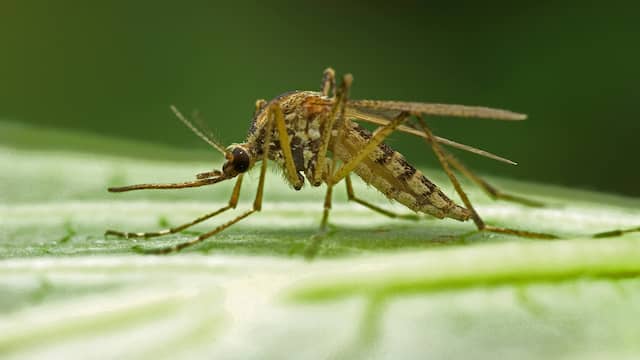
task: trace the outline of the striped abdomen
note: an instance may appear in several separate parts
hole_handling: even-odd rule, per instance
[[[469,210],[456,204],[443,193],[436,185],[431,182],[418,170],[406,161],[402,155],[383,143],[379,146],[355,168],[354,172],[366,182],[375,187],[389,198],[397,201],[415,211],[426,213],[439,218],[447,217],[463,221],[468,219],[471,215]],[[343,162],[347,162],[355,154],[360,150],[371,137],[371,133],[354,122],[348,120],[343,136],[342,142],[336,145],[336,154]]]

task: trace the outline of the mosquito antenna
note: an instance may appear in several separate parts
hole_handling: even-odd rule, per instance
[[[217,138],[204,120],[199,110],[194,109],[191,114],[191,118],[194,125],[210,140],[220,145],[220,142],[216,140]]]
[[[224,155],[226,153],[224,147],[212,138],[206,135],[190,122],[175,106],[171,105],[170,108],[181,122],[182,122],[190,129],[199,137],[204,141],[210,145]]]

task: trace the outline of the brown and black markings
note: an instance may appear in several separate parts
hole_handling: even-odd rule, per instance
[[[334,185],[345,179],[348,198],[386,216],[397,218],[419,219],[415,214],[397,214],[356,197],[349,174],[354,173],[392,200],[397,201],[411,210],[440,218],[450,218],[462,221],[472,219],[479,230],[504,233],[533,238],[555,238],[548,234],[487,226],[475,210],[460,186],[451,168],[458,170],[477,184],[492,197],[535,206],[537,202],[500,192],[470,171],[440,146],[447,145],[505,162],[510,161],[482,150],[434,136],[424,122],[422,115],[442,115],[510,120],[522,120],[527,116],[505,110],[459,105],[367,100],[348,100],[352,79],[351,75],[345,75],[340,86],[336,86],[334,70],[328,68],[323,74],[321,91],[295,91],[284,93],[268,102],[261,100],[256,101],[254,114],[245,142],[224,147],[198,129],[173,107],[177,116],[200,137],[225,156],[226,161],[221,169],[198,174],[196,181],[168,184],[142,184],[108,189],[113,192],[147,189],[171,189],[204,186],[235,178],[236,182],[228,204],[221,208],[182,225],[161,231],[136,233],[108,230],[105,234],[126,237],[153,237],[179,232],[237,206],[243,175],[260,161],[260,178],[252,208],[212,230],[190,240],[173,246],[147,251],[151,253],[170,253],[198,243],[220,232],[261,209],[268,160],[274,161],[282,168],[287,182],[296,190],[301,190],[306,179],[312,186],[327,185],[320,235],[326,231]],[[394,130],[422,137],[432,148],[463,202],[464,206],[455,203],[399,153],[383,142]],[[368,122],[379,126],[373,133],[365,129],[357,122]],[[420,126],[406,122],[412,117],[418,120]]]

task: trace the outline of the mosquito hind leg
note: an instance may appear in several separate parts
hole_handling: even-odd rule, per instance
[[[416,221],[422,219],[416,214],[399,214],[382,208],[368,202],[357,197],[354,192],[352,185],[351,179],[348,174],[345,178],[346,189],[348,198],[348,200],[353,201],[362,205],[368,208],[385,216],[392,218],[411,220]]]
[[[349,161],[345,163],[337,170],[333,174],[330,180],[333,184],[337,183],[350,173],[372,152],[399,126],[411,115],[407,112],[401,112],[387,124],[376,129],[368,141],[364,145]]]
[[[227,206],[225,206],[213,212],[205,214],[197,218],[192,221],[175,227],[153,232],[125,232],[113,230],[107,230],[105,233],[105,237],[110,235],[125,238],[150,238],[177,233],[222,213],[237,206],[242,182],[243,175],[241,173],[237,179],[230,199]]]
[[[446,159],[449,164],[477,185],[494,200],[502,200],[521,204],[522,205],[533,207],[544,207],[543,203],[523,197],[503,192],[490,184],[470,170],[450,153],[441,148],[443,153],[446,155]]]
[[[557,236],[550,234],[532,232],[507,228],[497,227],[485,224],[473,206],[450,167],[446,155],[438,143],[434,138],[433,134],[427,126],[424,120],[420,116],[416,116],[420,125],[426,136],[425,140],[432,148],[445,172],[449,178],[458,194],[468,210],[471,212],[471,217],[475,224],[478,230],[498,233],[509,234],[528,238],[549,239],[556,239]]]
[[[333,186],[346,176],[393,131],[398,126],[408,117],[409,113],[403,112],[387,125],[378,129],[373,135],[365,147],[348,162],[336,170],[336,156],[332,157],[332,161],[329,165],[329,170],[325,179],[327,186],[327,190],[325,199],[323,216],[319,233],[314,236],[312,242],[305,252],[305,256],[309,259],[315,256],[319,248],[320,244],[326,233],[331,205],[332,190]],[[337,98],[347,100],[347,95],[346,93],[352,80],[351,76],[345,76],[342,88],[338,90]],[[340,112],[337,138],[334,143],[339,142],[342,136],[342,132],[344,129],[344,105]]]

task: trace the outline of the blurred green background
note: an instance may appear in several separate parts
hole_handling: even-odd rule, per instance
[[[243,141],[256,98],[270,98],[292,89],[318,89],[322,70],[330,65],[340,73],[351,72],[356,77],[351,97],[456,103],[501,107],[527,113],[531,117],[524,123],[463,119],[434,119],[429,122],[439,135],[483,148],[520,162],[516,168],[469,155],[462,158],[479,171],[511,177],[640,196],[637,108],[640,55],[637,4],[611,1],[594,6],[582,1],[421,3],[412,1],[234,2],[229,6],[214,2],[114,1],[104,2],[3,0],[0,4],[0,119],[52,128],[77,130],[148,142],[164,143],[182,149],[206,149],[205,145],[173,118],[167,106],[174,104],[187,113],[197,108],[224,143]],[[420,140],[398,135],[390,142],[415,163],[436,164],[431,152]]]

